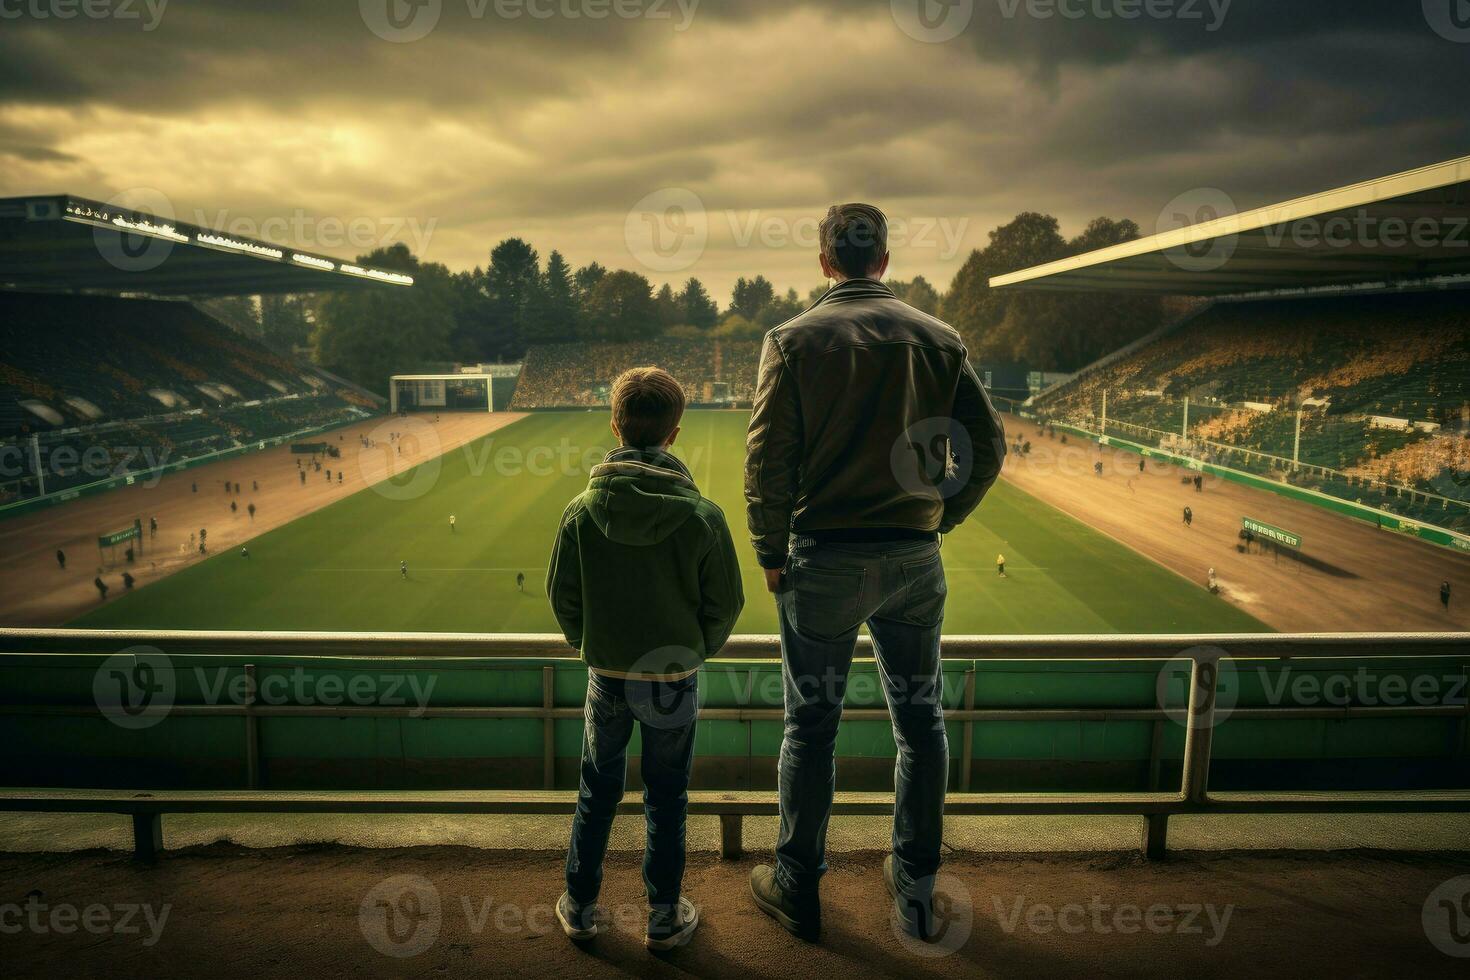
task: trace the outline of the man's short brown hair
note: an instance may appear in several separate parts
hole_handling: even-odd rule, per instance
[[[613,422],[624,445],[647,449],[663,446],[679,423],[685,408],[685,396],[682,387],[667,371],[654,367],[637,367],[623,372],[613,383],[611,395]]]
[[[888,250],[888,231],[886,217],[878,207],[861,203],[833,205],[819,225],[821,252],[832,266],[849,278],[865,277],[877,267]]]

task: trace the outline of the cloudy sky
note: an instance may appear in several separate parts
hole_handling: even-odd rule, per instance
[[[815,219],[835,200],[877,202],[895,221],[893,274],[923,274],[943,288],[988,230],[1024,209],[1052,212],[1070,235],[1096,214],[1132,218],[1151,233],[1176,197],[1216,187],[1243,209],[1470,153],[1470,3],[1452,0],[249,0],[0,0],[0,196],[60,192],[132,202],[182,219],[348,258],[394,240],[455,269],[483,264],[496,240],[518,234],[542,251],[641,271],[657,283],[700,275],[724,305],[735,276],[761,273],[803,292],[820,282],[813,253]]]

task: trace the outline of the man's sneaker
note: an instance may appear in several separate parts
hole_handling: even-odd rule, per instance
[[[594,938],[603,930],[606,920],[605,908],[597,904],[580,908],[577,907],[567,892],[563,892],[556,905],[555,912],[566,936],[576,942],[586,942]]]
[[[699,909],[686,897],[681,897],[672,915],[655,911],[650,911],[648,930],[645,939],[645,947],[653,951],[668,951],[683,945],[690,940],[699,923]]]
[[[767,865],[758,865],[752,871],[750,881],[751,892],[756,905],[764,912],[772,917],[788,931],[799,938],[815,942],[820,938],[821,924],[819,900],[816,895],[796,897],[788,893],[777,881],[774,867]]]
[[[894,903],[894,917],[906,934],[928,943],[932,934],[933,917],[932,898],[923,899],[905,894],[899,888],[896,876],[896,866],[894,857],[891,853],[885,859],[883,865],[883,876],[886,887]]]

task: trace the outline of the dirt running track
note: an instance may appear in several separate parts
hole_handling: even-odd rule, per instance
[[[1031,455],[1007,457],[1005,479],[1205,588],[1208,569],[1214,566],[1224,597],[1280,631],[1470,630],[1470,557],[1264,491],[1206,475],[1203,492],[1195,492],[1183,468],[1150,459],[1141,473],[1138,455],[1069,436],[1067,445],[1041,434],[1036,426],[1007,415],[1008,441],[1031,440]],[[1239,553],[1237,537],[1245,516],[1295,532],[1303,538],[1303,562],[1267,551],[1257,542],[1251,553]],[[1453,584],[1449,613],[1439,604],[1439,585],[1446,579]],[[1192,527],[1182,521],[1185,505],[1193,510]],[[1095,460],[1105,464],[1101,478],[1092,471]]]
[[[1169,861],[1148,863],[1123,855],[947,855],[935,890],[945,896],[943,940],[927,947],[894,932],[877,853],[835,853],[823,882],[824,936],[818,945],[795,940],[754,907],[747,888],[754,856],[738,862],[692,853],[684,879],[685,893],[702,908],[700,927],[688,947],[655,957],[641,946],[646,911],[637,853],[610,854],[602,897],[612,928],[585,948],[572,945],[557,928],[551,909],[563,887],[564,852],[482,851],[460,847],[361,850],[331,845],[256,851],[217,845],[168,853],[155,868],[141,868],[119,852],[0,855],[10,926],[3,941],[9,977],[101,976],[138,978],[615,977],[861,978],[1202,977],[1465,977],[1453,904],[1466,894],[1463,855],[1368,852],[1176,852]]]
[[[301,441],[326,441],[340,446],[342,457],[322,460],[322,473],[307,465],[304,485],[299,479],[297,462],[311,459],[293,455],[288,444],[169,474],[152,486],[140,484],[83,498],[0,523],[0,624],[12,626],[60,626],[100,604],[92,579],[100,573],[113,600],[123,592],[122,571],[130,569],[139,587],[204,559],[189,537],[206,527],[210,554],[240,546],[242,542],[302,517],[418,463],[450,451],[524,417],[518,413],[444,413],[436,423],[428,415],[376,418]],[[128,526],[137,518],[144,523],[143,553],[131,567],[124,564],[121,547],[116,561],[102,569],[96,537]],[[67,567],[61,570],[54,554],[60,548],[67,554]],[[150,516],[158,520],[157,537],[147,536]],[[225,482],[241,484],[239,494],[226,494]],[[246,509],[251,502],[258,508],[252,520]],[[363,447],[363,436],[375,441],[371,448]],[[402,433],[396,442],[389,439],[392,432]],[[332,470],[330,485],[324,471]]]

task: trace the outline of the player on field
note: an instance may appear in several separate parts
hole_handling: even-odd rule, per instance
[[[408,575],[408,570],[407,566],[406,561],[400,561],[400,571],[402,579],[407,579]]]
[[[453,513],[449,517],[449,525],[451,533],[455,533],[456,529],[456,517]]]
[[[107,596],[108,587],[99,576],[94,578],[94,587],[98,590],[100,598],[105,601]]]
[[[249,559],[250,555],[248,548],[242,546],[241,553],[242,558]]]
[[[996,560],[997,569],[999,577],[1006,578],[1005,565],[1006,560],[1004,554],[998,554]]]
[[[1188,505],[1183,508],[1183,523],[1188,527],[1192,527],[1193,511]]]
[[[524,592],[524,586],[525,578],[524,573],[518,572],[516,576],[516,585],[519,592]]]
[[[1449,581],[1445,579],[1440,586],[1440,600],[1446,612],[1448,613],[1451,595],[1451,585]]]
[[[65,571],[66,563],[66,557],[64,551],[61,549],[57,549],[56,554],[56,559],[60,568]]]

